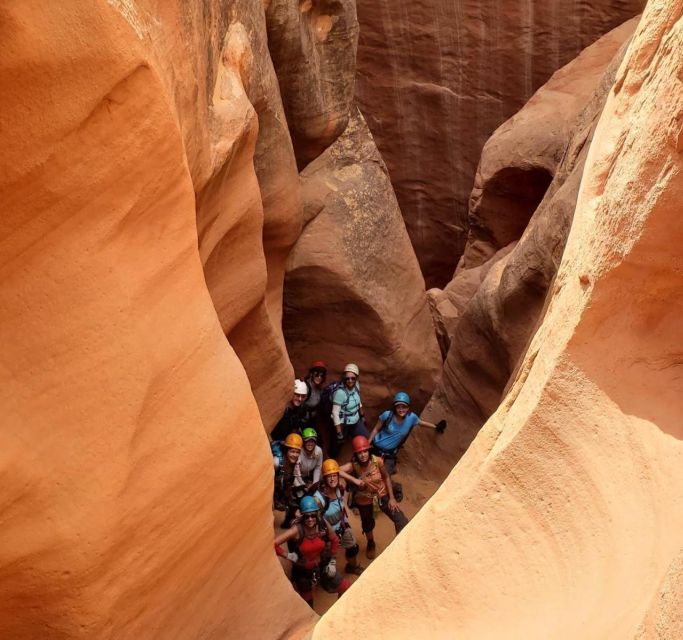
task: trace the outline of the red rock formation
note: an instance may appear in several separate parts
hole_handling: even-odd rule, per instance
[[[268,31],[268,43],[280,86],[288,123],[300,169],[322,153],[346,128],[353,99],[358,28],[355,0],[303,0],[299,2],[284,0],[269,0],[266,4]]]
[[[358,55],[357,94],[359,103],[388,168],[406,224],[428,286],[444,286],[450,279],[464,247],[467,230],[467,204],[482,146],[496,127],[518,110],[556,69],[567,63],[595,39],[641,11],[644,0],[601,0],[589,3],[561,0],[502,3],[497,0],[431,0],[425,3],[408,0],[358,0],[358,17],[361,27]]]
[[[533,340],[509,394],[440,490],[315,628],[314,639],[363,636],[370,618],[386,637],[513,638],[674,638],[680,636],[681,535],[683,524],[683,394],[680,346],[683,342],[683,264],[681,260],[683,189],[682,130],[683,114],[683,1],[651,0],[604,108],[587,160],[572,229],[544,321]]]
[[[195,191],[203,213],[215,206],[215,224],[227,226],[225,210],[232,210],[233,237],[240,240],[241,291],[232,294],[241,313],[262,303],[266,283],[257,192],[275,194],[277,179],[266,190],[252,108],[240,88],[251,55],[235,15],[222,3],[185,4],[125,1],[40,3],[28,0],[2,5],[3,43],[0,77],[1,120],[0,195],[4,206],[0,230],[0,333],[3,337],[0,454],[3,481],[0,543],[0,636],[4,638],[174,638],[279,637],[310,622],[310,612],[290,589],[271,550],[270,457],[258,412],[243,368],[224,336],[205,283],[197,240]],[[266,205],[265,226],[291,223],[294,207],[275,212]],[[236,183],[244,207],[214,201]],[[219,246],[225,234],[207,225],[202,230],[202,253],[210,240]],[[249,156],[255,145],[256,177]]]
[[[497,130],[485,146],[472,198],[472,227],[463,262],[473,268],[461,268],[445,290],[432,290],[429,294],[440,331],[442,344],[449,347],[442,378],[424,415],[437,420],[447,415],[453,428],[441,440],[444,461],[441,473],[446,474],[454,462],[467,448],[479,429],[500,403],[507,383],[537,326],[550,284],[556,273],[570,226],[588,146],[623,52],[617,53],[633,31],[636,21],[632,20],[603,37],[551,78],[522,110]],[[512,242],[501,250],[499,238],[512,227],[505,217],[519,214],[518,187],[500,188],[506,178],[536,172],[554,175],[553,182],[518,243],[513,235],[504,240]],[[616,53],[617,57],[601,81],[606,66]],[[427,445],[432,441],[418,436]],[[480,262],[497,251],[487,262]]]
[[[432,390],[441,362],[424,291],[424,283],[401,217],[385,168],[362,117],[356,112],[342,136],[302,172],[304,213],[307,224],[289,259],[286,280],[284,328],[291,357],[297,371],[305,372],[310,361],[324,356],[336,375],[346,362],[353,361],[360,365],[364,403],[373,421],[380,409],[399,388],[409,391],[418,407],[422,406]]]

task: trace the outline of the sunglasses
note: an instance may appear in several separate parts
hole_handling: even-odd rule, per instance
[[[325,371],[315,370],[311,372],[313,376],[317,376],[324,377],[325,375]]]
[[[344,381],[354,381],[358,378],[354,377],[346,377],[345,376]]]
[[[315,519],[317,519],[317,516],[314,514],[305,514],[303,517],[304,520]]]

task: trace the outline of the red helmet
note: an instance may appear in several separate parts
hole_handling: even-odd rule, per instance
[[[352,445],[354,453],[358,453],[360,452],[369,450],[371,447],[369,440],[364,436],[360,435],[356,436],[352,439]]]
[[[317,360],[312,362],[309,368],[309,370],[318,369],[327,370],[327,367],[324,361],[320,360]]]

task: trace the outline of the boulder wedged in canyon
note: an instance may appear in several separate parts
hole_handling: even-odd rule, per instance
[[[357,362],[360,367],[363,399],[373,421],[375,413],[399,389],[408,390],[417,406],[422,406],[430,394],[441,365],[441,360],[426,299],[423,280],[383,163],[362,116],[355,110],[343,135],[301,173],[305,229],[290,255],[285,283],[284,330],[290,355],[297,371],[305,372],[312,359],[325,358],[334,376],[346,362]]]
[[[303,0],[297,3],[286,0],[269,0],[266,4],[268,32],[268,44],[277,74],[288,123],[299,167],[304,167],[323,152],[345,130],[354,98],[358,25],[355,0]]]
[[[472,229],[462,262],[471,268],[460,267],[451,283],[443,291],[432,290],[428,293],[442,344],[448,348],[442,376],[424,414],[427,419],[449,418],[452,428],[440,439],[443,476],[465,450],[487,418],[494,412],[542,314],[547,291],[557,271],[571,223],[584,164],[592,134],[612,83],[625,46],[637,23],[633,19],[600,39],[553,76],[518,114],[502,125],[485,145],[472,198]],[[531,217],[520,240],[516,234],[506,235],[512,227],[506,217],[520,221],[519,180],[514,176],[536,172],[554,177],[538,208],[523,215]],[[432,440],[419,433],[415,444],[425,443],[425,454]],[[513,182],[510,188],[502,187],[501,174]]]
[[[321,618],[312,637],[362,637],[370,618],[382,637],[517,638],[675,638],[680,627],[681,538],[683,514],[683,391],[680,346],[683,342],[683,265],[681,260],[683,188],[683,1],[650,1],[611,90],[589,151],[572,228],[543,323],[534,337],[508,395],[440,489],[343,598]]]
[[[211,127],[203,111],[215,88],[203,84],[222,39],[206,46],[206,9],[217,22],[227,21],[225,3],[206,3],[195,10],[180,4],[119,1],[42,3],[30,0],[0,6],[0,23],[4,24],[0,80],[2,119],[0,166],[0,333],[2,337],[0,463],[3,478],[0,541],[0,635],[4,638],[276,638],[311,624],[312,615],[287,582],[272,551],[272,462],[245,370],[225,338],[206,286],[197,241],[195,192],[222,163],[212,161]],[[241,113],[254,122],[242,97],[227,109],[241,125]],[[265,291],[265,266],[243,274]],[[240,192],[246,200],[256,193],[252,171],[244,171],[245,189]],[[196,81],[188,71],[198,60],[205,67]],[[242,239],[261,252],[259,243],[245,233]],[[246,154],[235,151],[235,160],[247,164]],[[254,145],[251,123],[243,135]],[[187,66],[174,56],[183,51]]]
[[[361,27],[358,50],[356,88],[358,102],[389,171],[405,221],[428,287],[443,287],[450,280],[466,243],[468,200],[482,147],[495,128],[520,109],[552,73],[571,60],[596,39],[641,11],[645,0],[599,0],[589,3],[577,3],[572,0],[537,0],[521,3],[502,3],[497,0],[430,0],[421,3],[408,0],[357,0],[357,13]]]

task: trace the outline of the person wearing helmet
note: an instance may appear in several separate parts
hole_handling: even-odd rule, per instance
[[[339,540],[332,527],[325,519],[321,517],[319,503],[311,496],[304,496],[299,503],[300,519],[290,528],[275,538],[274,544],[277,555],[288,558],[294,562],[292,570],[292,579],[297,591],[308,604],[313,608],[313,586],[319,581],[322,587],[329,593],[337,593],[339,598],[350,586],[349,581],[338,572],[336,566],[336,555],[339,545]],[[296,551],[288,553],[280,546],[288,541],[294,544]]]
[[[360,396],[359,369],[356,364],[350,363],[344,367],[341,385],[335,390],[332,399],[332,416],[335,432],[337,447],[344,441],[345,437],[362,435],[367,438],[370,434],[364,422],[362,401]]]
[[[327,372],[327,368],[326,363],[320,360],[312,362],[307,375],[303,380],[307,386],[308,395],[303,405],[303,413],[304,411],[303,423],[307,426],[315,428],[318,426],[317,417],[317,413],[325,383]]]
[[[341,466],[339,471],[351,475],[363,483],[356,491],[355,502],[359,510],[363,532],[367,537],[366,556],[372,560],[375,556],[376,548],[373,531],[375,526],[373,507],[374,499],[378,499],[379,507],[393,522],[397,535],[408,523],[408,519],[398,506],[393,493],[392,483],[381,458],[370,453],[371,444],[365,436],[355,436],[352,441],[354,461]]]
[[[332,527],[340,540],[340,545],[345,551],[346,564],[343,572],[349,574],[360,575],[364,569],[357,561],[357,556],[359,552],[359,547],[352,530],[344,503],[344,489],[340,483],[340,467],[334,459],[328,459],[323,462],[322,469],[323,480],[320,489],[313,495],[322,507],[323,517]]]
[[[282,440],[288,433],[301,433],[303,428],[304,412],[303,404],[308,396],[308,389],[305,382],[301,380],[295,380],[294,385],[292,398],[285,409],[283,415],[270,434],[271,440]]]
[[[285,509],[285,518],[281,526],[285,529],[289,527],[296,514],[299,500],[304,496],[306,488],[305,482],[302,476],[301,467],[299,460],[303,445],[301,436],[296,433],[290,433],[284,441],[284,455],[282,459],[273,458],[275,470],[274,501],[276,507]]]
[[[317,487],[320,480],[323,461],[323,453],[321,448],[317,444],[317,432],[312,427],[305,427],[302,432],[303,444],[303,448],[299,457],[299,463],[303,479],[306,484],[307,490]]]
[[[436,424],[420,419],[418,415],[410,410],[410,397],[406,392],[400,391],[394,396],[392,409],[384,411],[380,416],[370,435],[369,440],[373,447],[373,453],[382,456],[387,471],[390,476],[395,473],[398,452],[407,439],[414,427],[419,426],[433,429],[442,434],[446,427],[445,419]]]

